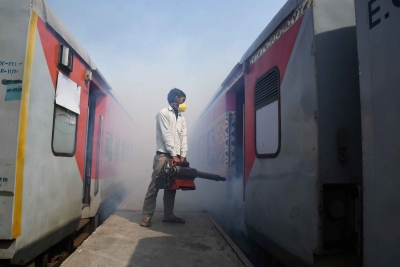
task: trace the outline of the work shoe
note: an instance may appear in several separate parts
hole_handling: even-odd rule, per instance
[[[174,216],[176,217],[169,218],[171,219],[165,219],[161,221],[163,222],[178,223],[185,223],[185,220],[181,218]]]

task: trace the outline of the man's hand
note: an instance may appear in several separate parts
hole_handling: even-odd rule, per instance
[[[181,157],[180,160],[181,162],[185,162],[186,160],[186,158],[185,157]]]
[[[172,156],[172,158],[174,162],[174,163],[178,163],[182,161],[176,156]]]

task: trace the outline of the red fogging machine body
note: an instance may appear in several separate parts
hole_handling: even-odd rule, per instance
[[[226,181],[226,178],[217,175],[201,172],[189,167],[189,162],[185,162],[175,163],[171,160],[166,160],[161,170],[160,175],[156,177],[156,182],[155,184],[157,189],[175,190],[179,189],[186,190],[195,190],[196,188],[194,181],[195,178],[201,178],[209,180],[220,181]]]

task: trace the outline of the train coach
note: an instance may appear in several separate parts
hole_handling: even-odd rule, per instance
[[[85,50],[70,33],[44,1],[34,0],[5,0],[0,2],[0,148],[0,259],[9,263],[23,265],[29,264],[36,257],[62,240],[69,237],[80,227],[88,223],[92,228],[96,226],[99,208],[108,201],[119,195],[125,186],[126,179],[132,175],[132,167],[136,150],[136,138],[140,130],[112,94],[111,88]]]
[[[360,89],[363,147],[363,212],[364,216],[363,225],[364,230],[363,243],[364,266],[400,266],[400,202],[400,164],[400,107],[400,93],[399,89],[400,77],[397,73],[400,67],[400,33],[400,0],[384,1],[369,0],[369,1],[356,0],[357,34],[358,45],[360,81]]]
[[[399,77],[396,73],[400,65],[399,50],[399,25],[400,1],[354,0],[289,0],[257,38],[222,84],[198,120],[189,136],[192,163],[209,172],[216,172],[229,178],[223,191],[219,187],[224,204],[210,211],[245,252],[251,253],[247,239],[254,241],[286,266],[400,266],[400,233],[399,160],[400,152],[399,90]],[[199,195],[203,194],[201,186],[207,191],[214,189],[203,185],[199,186]]]

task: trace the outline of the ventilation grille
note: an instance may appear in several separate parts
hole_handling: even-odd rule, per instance
[[[257,81],[255,89],[255,108],[256,110],[263,107],[263,106],[267,105],[276,100],[278,100],[279,92],[279,74],[278,69],[274,68],[267,73],[261,78]]]

